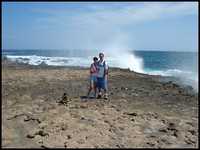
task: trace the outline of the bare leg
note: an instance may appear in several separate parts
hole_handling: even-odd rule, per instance
[[[92,89],[90,86],[88,93],[87,92],[87,96],[88,98],[90,93]]]
[[[94,82],[90,81],[90,85],[89,90],[87,96],[88,98],[89,96],[89,95],[93,88],[93,83]]]
[[[94,92],[95,94],[94,95],[96,99],[97,88],[95,83],[94,88]]]
[[[101,98],[101,94],[102,96],[101,92],[101,88],[98,88],[98,97],[96,98]]]
[[[105,83],[104,88],[104,99],[108,99],[107,88],[107,78],[105,78],[105,82],[104,85]]]

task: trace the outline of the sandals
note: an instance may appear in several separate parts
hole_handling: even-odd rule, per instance
[[[100,92],[97,97],[97,99],[99,99],[103,96],[102,95]]]
[[[106,100],[108,99],[108,95],[106,93],[104,96],[105,101]]]
[[[97,99],[98,99],[102,98],[102,94],[100,92],[97,97]],[[108,94],[105,94],[103,98],[106,100],[108,99]]]

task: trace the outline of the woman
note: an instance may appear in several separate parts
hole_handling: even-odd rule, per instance
[[[90,85],[89,90],[87,96],[88,98],[89,96],[91,91],[94,90],[94,97],[96,97],[96,91],[97,77],[97,67],[98,59],[99,58],[95,57],[93,59],[94,62],[91,64],[90,69]]]

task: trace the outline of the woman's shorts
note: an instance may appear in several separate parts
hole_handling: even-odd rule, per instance
[[[90,76],[90,82],[97,83],[97,77],[95,76]]]

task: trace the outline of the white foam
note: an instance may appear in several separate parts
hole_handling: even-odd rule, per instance
[[[177,69],[170,69],[163,71],[159,70],[155,71],[157,70],[151,71],[146,71],[144,72],[145,74],[154,75],[169,76],[178,77],[182,83],[182,84],[187,85],[189,85],[193,87],[195,91],[199,92],[198,91],[198,74],[190,71],[181,70]]]
[[[81,57],[52,57],[38,56],[34,55],[28,56],[14,56],[8,55],[7,58],[13,61],[17,61],[22,63],[26,63],[32,65],[39,65],[43,62],[47,64],[47,65],[56,66],[79,66],[88,67],[90,65],[92,58],[91,59],[85,58],[85,59]]]
[[[22,63],[26,63],[32,65],[39,65],[43,62],[47,64],[47,65],[58,66],[76,66],[89,67],[93,60],[92,61],[93,57],[92,56],[86,57],[49,57],[32,55],[30,56],[16,56],[8,55],[7,58],[13,61],[17,61]],[[125,54],[123,57],[127,57],[127,59],[122,59],[122,57],[119,57],[123,55],[113,57],[109,56],[106,57],[106,61],[107,61],[109,66],[111,67],[128,68],[135,71],[142,71],[138,69],[136,64],[131,64],[132,61],[133,63],[135,59],[133,56]],[[141,60],[142,62],[142,59]]]

